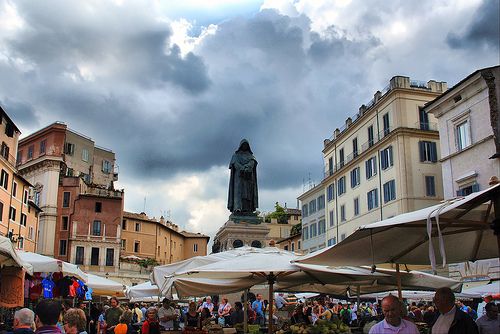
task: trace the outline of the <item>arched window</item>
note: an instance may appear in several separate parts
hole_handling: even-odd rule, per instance
[[[261,242],[257,240],[254,240],[253,242],[252,240],[251,247],[257,248],[261,248],[262,246]]]
[[[234,240],[233,243],[233,248],[239,248],[243,246],[243,242],[241,240],[237,239],[238,240]]]

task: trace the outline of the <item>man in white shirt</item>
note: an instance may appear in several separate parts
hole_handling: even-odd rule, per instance
[[[378,323],[370,329],[369,334],[419,334],[419,331],[415,324],[410,321],[402,319],[401,315],[402,313],[402,305],[398,298],[392,295],[388,295],[382,299],[382,312],[384,315],[384,320]]]
[[[499,311],[498,306],[491,302],[490,302],[485,305],[486,314],[477,319],[476,323],[478,327],[480,334],[496,334],[500,333],[500,324]]]
[[[177,316],[174,309],[170,305],[170,300],[166,298],[164,298],[162,302],[162,306],[158,311],[158,317],[160,321],[159,323],[165,330],[174,329],[174,322],[177,318]]]
[[[477,326],[469,315],[458,309],[455,305],[455,297],[453,291],[449,288],[441,288],[436,290],[434,298],[434,302],[440,314],[432,328],[432,334],[478,334]]]

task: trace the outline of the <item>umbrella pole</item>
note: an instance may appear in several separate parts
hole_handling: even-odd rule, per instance
[[[357,309],[359,309],[360,305],[360,285],[357,285]]]
[[[275,277],[272,272],[269,276],[268,280],[269,286],[269,316],[268,333],[271,334],[273,333],[273,311],[274,291],[273,286],[275,279]]]
[[[248,297],[249,289],[245,289],[244,292],[244,333],[248,333]]]
[[[397,281],[398,295],[399,300],[401,301],[403,300],[402,295],[401,279],[400,266],[397,262],[396,267],[396,277]]]
[[[497,239],[498,255],[499,259],[500,257],[500,198],[496,197],[493,201],[494,209],[495,213],[495,217],[491,224],[491,228],[492,228]]]

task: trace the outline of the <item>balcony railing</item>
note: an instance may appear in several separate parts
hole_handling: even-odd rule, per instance
[[[363,143],[356,153],[353,152],[346,156],[343,162],[339,162],[334,166],[330,167],[327,163],[324,170],[324,179],[332,175],[336,172],[341,169],[347,164],[358,156],[369,150],[373,146],[394,131],[397,128],[389,127],[389,128],[378,133],[373,139]],[[413,129],[428,131],[437,131],[437,124],[430,122],[426,123],[418,122],[414,125]]]

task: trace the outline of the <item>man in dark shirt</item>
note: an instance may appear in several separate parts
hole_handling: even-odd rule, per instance
[[[234,325],[238,323],[243,323],[244,321],[244,315],[243,306],[241,302],[235,302],[235,309],[231,314],[231,324]]]
[[[106,329],[108,333],[114,333],[114,329],[119,323],[120,316],[123,314],[123,309],[120,308],[118,299],[115,297],[111,297],[110,302],[111,307],[105,312]]]

